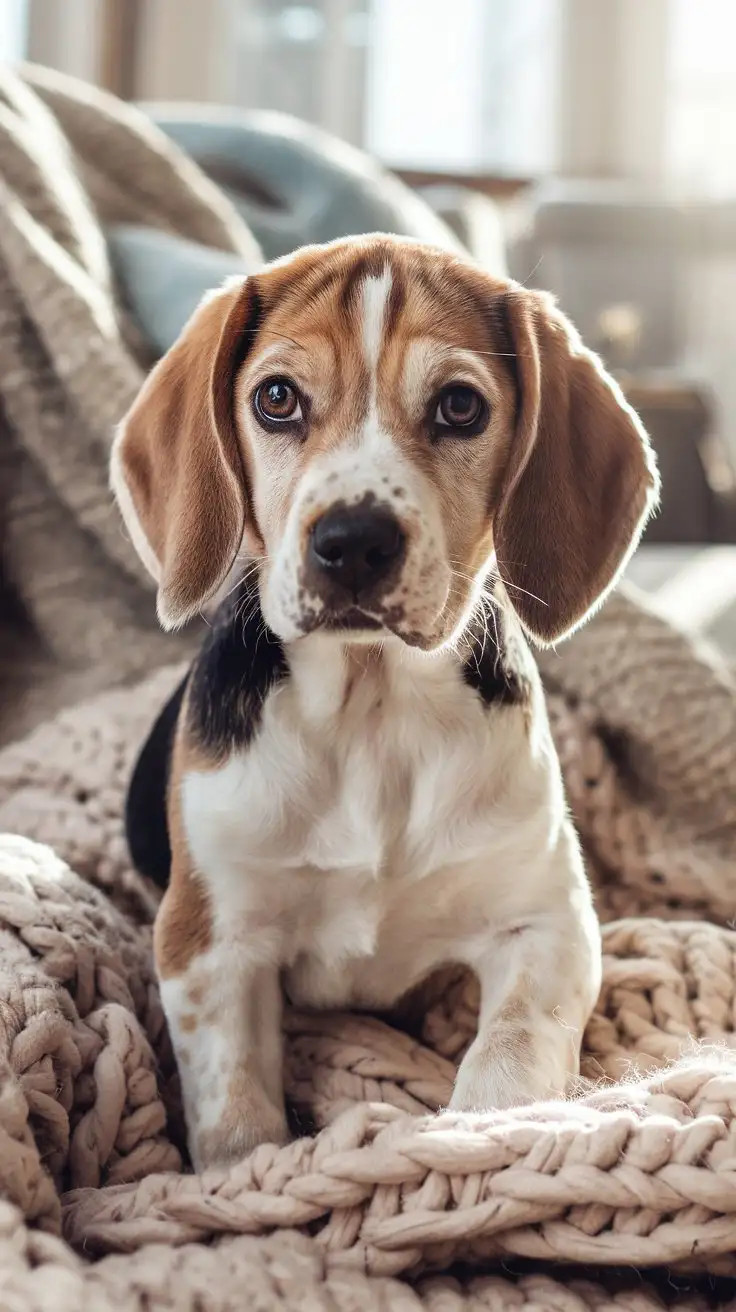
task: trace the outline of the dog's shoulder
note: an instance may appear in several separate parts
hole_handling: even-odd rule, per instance
[[[248,747],[258,730],[264,704],[270,692],[288,676],[288,665],[282,644],[265,622],[261,609],[257,583],[246,577],[221,604],[215,614],[191,671],[185,709],[187,734],[199,748],[214,758],[223,756],[230,750]]]

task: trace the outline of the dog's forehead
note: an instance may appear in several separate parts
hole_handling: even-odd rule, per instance
[[[303,343],[315,338],[328,339],[334,346],[357,348],[372,367],[391,340],[422,337],[470,351],[487,352],[494,333],[494,309],[505,290],[505,284],[494,281],[445,252],[416,244],[402,244],[389,241],[326,248],[320,256],[299,256],[280,266],[269,297],[268,333]]]

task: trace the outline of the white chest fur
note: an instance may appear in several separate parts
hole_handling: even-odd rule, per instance
[[[302,1001],[318,1004],[388,1002],[441,961],[472,959],[493,932],[526,917],[556,895],[554,868],[564,813],[559,773],[549,737],[540,690],[535,687],[534,730],[519,706],[484,707],[451,655],[430,658],[387,645],[379,659],[366,650],[349,655],[331,640],[315,636],[289,652],[291,677],[270,694],[255,742],[216,771],[186,774],[182,784],[183,819],[193,862],[210,889],[220,932],[243,934],[264,960],[275,960],[290,973],[290,989]]]

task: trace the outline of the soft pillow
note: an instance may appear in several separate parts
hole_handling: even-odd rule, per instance
[[[460,240],[427,203],[367,155],[333,137],[290,116],[195,106],[147,106],[153,120],[219,184],[257,238],[266,261],[290,252],[300,245],[378,230],[399,234],[462,252]],[[224,252],[142,225],[119,225],[106,229],[110,255],[128,307],[151,348],[159,355],[169,348],[204,293],[230,275],[251,273],[239,255]]]
[[[204,294],[233,274],[246,275],[256,271],[256,266],[250,267],[240,254],[217,250],[150,227],[140,225],[118,225],[108,229],[106,234],[110,258],[121,286],[124,299],[148,343],[157,355],[163,355],[173,343]]]
[[[343,236],[379,231],[403,235],[462,252],[462,243],[426,202],[368,155],[333,136],[292,116],[274,113],[187,105],[145,105],[154,122],[196,161],[202,170],[221,187],[253,232],[268,260],[286,254],[303,244],[324,242]]]

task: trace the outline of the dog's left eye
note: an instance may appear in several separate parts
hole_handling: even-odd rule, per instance
[[[476,428],[485,413],[486,404],[477,391],[467,385],[455,384],[444,389],[440,395],[434,417],[434,422],[437,427],[457,430]]]
[[[254,406],[258,415],[265,420],[272,422],[294,421],[302,418],[302,411],[297,391],[291,383],[282,378],[272,378],[261,384],[256,391],[254,398]]]

